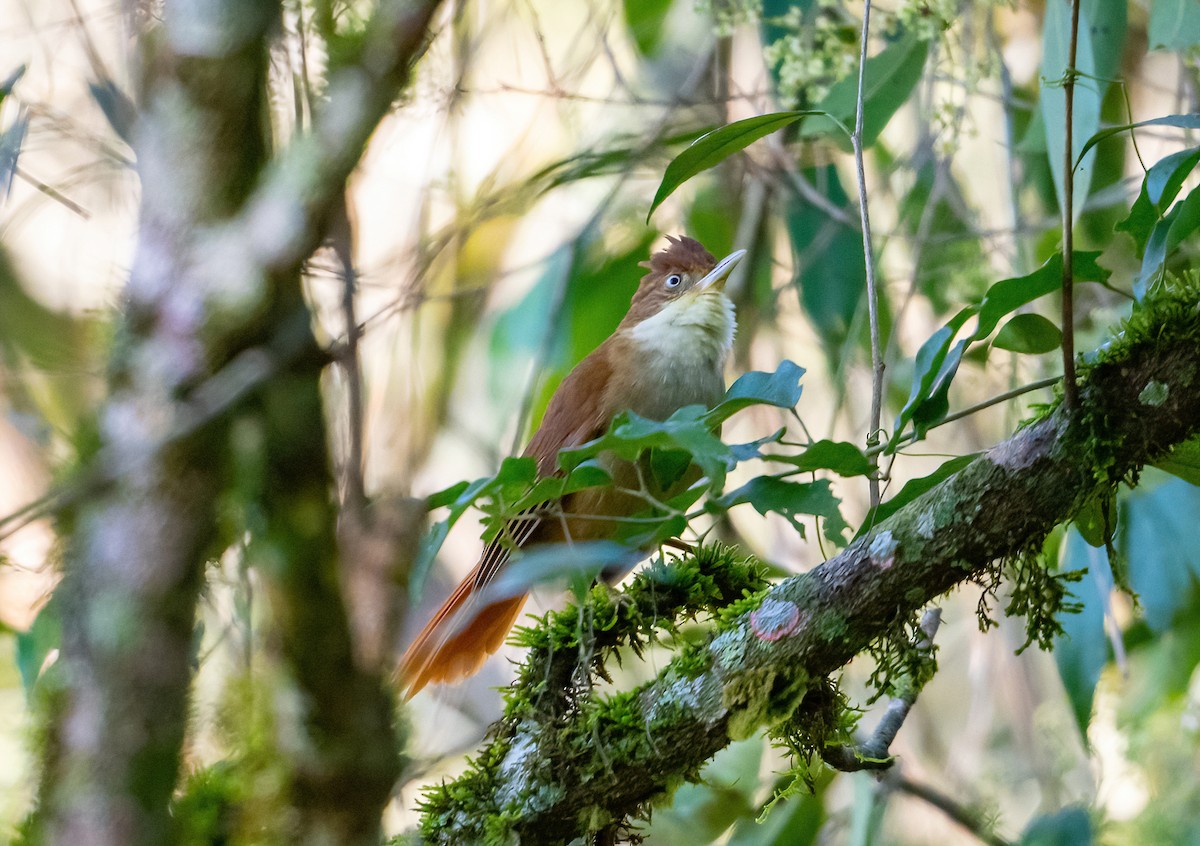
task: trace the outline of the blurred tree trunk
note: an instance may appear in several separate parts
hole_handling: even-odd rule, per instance
[[[292,832],[306,843],[377,843],[380,817],[399,769],[386,680],[356,663],[338,573],[337,526],[318,380],[327,358],[316,346],[301,289],[301,263],[316,248],[366,142],[422,53],[436,2],[382,2],[346,55],[359,84],[316,118],[314,132],[272,158],[267,105],[268,47],[279,30],[279,0],[244,0],[165,5],[161,24],[140,36],[142,82],[132,135],[142,187],[139,239],[110,366],[109,397],[100,413],[97,450],[86,498],[62,521],[69,543],[62,593],[64,626],[60,683],[52,695],[35,839],[64,844],[153,844],[171,840],[169,808],[180,765],[192,671],[196,604],[206,564],[232,540],[220,534],[217,507],[241,461],[255,460],[264,473],[252,555],[266,584],[280,652],[301,706],[286,731]]]

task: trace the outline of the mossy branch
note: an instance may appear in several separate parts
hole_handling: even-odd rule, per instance
[[[701,765],[729,742],[792,717],[810,689],[822,691],[825,677],[910,622],[921,607],[967,580],[992,582],[999,562],[1027,558],[1055,525],[1070,519],[1082,505],[1195,434],[1200,425],[1200,285],[1193,278],[1169,287],[1143,306],[1104,349],[1081,364],[1080,406],[1055,408],[868,532],[812,572],[793,577],[754,597],[705,644],[685,649],[653,680],[633,690],[604,697],[587,689],[565,708],[539,709],[529,673],[511,694],[508,712],[468,774],[429,793],[422,834],[431,843],[494,843],[551,844],[611,831],[698,774]],[[1055,624],[1052,616],[1027,605],[1034,640]]]

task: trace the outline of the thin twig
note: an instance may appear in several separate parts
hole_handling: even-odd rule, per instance
[[[1073,193],[1074,171],[1073,142],[1073,111],[1080,4],[1078,0],[1071,0],[1072,6],[1071,25],[1067,67],[1064,80],[1065,108],[1065,129],[1062,226],[1063,234],[1062,313],[1062,352],[1064,375],[1064,406],[1069,410],[1078,407],[1078,396],[1074,360],[1073,316]]]
[[[878,292],[876,284],[864,165],[862,140],[864,117],[864,80],[868,49],[871,0],[864,0],[856,106],[855,126],[851,138],[855,160],[865,264],[872,357],[872,395],[869,430],[866,441],[869,450],[880,443],[884,365],[878,314]],[[872,508],[880,503],[880,484],[877,459],[872,455],[872,471],[869,478],[870,502]]]

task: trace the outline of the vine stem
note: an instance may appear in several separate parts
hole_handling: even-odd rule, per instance
[[[866,442],[869,451],[880,444],[884,363],[878,315],[878,294],[875,273],[862,142],[864,115],[864,80],[868,49],[871,0],[864,0],[860,52],[860,62],[857,85],[855,125],[851,137],[855,160],[865,264],[872,360],[872,393],[869,429]],[[869,477],[870,505],[875,508],[880,502],[880,483],[877,454],[871,454],[872,471]]]
[[[1073,191],[1074,169],[1073,142],[1073,107],[1075,83],[1080,4],[1079,0],[1071,0],[1071,23],[1067,67],[1064,80],[1065,108],[1065,133],[1062,208],[1063,247],[1062,278],[1062,352],[1064,376],[1064,404],[1067,409],[1075,409],[1078,405],[1078,390],[1076,382],[1074,358],[1073,307]]]

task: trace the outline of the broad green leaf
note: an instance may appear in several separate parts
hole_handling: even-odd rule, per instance
[[[774,457],[761,453],[761,447],[767,444],[779,442],[786,433],[786,429],[782,428],[770,435],[748,443],[729,445],[737,463],[754,459],[768,459]]]
[[[1075,219],[1082,213],[1093,178],[1094,154],[1083,148],[1099,129],[1102,102],[1111,78],[1117,75],[1126,32],[1127,0],[1080,0],[1075,82],[1072,115],[1072,145],[1071,158],[1074,189],[1073,212]],[[1043,39],[1042,80],[1039,102],[1049,163],[1061,209],[1063,204],[1064,154],[1066,127],[1064,80],[1066,76],[1070,34],[1071,0],[1051,0],[1046,5]]]
[[[732,451],[713,434],[702,406],[688,406],[678,411],[665,421],[652,421],[632,413],[626,413],[618,417],[606,434],[580,447],[559,452],[559,465],[568,472],[585,460],[594,458],[602,452],[610,452],[617,457],[632,460],[645,450],[654,448],[687,450],[704,473],[713,489],[718,490],[723,486],[726,472],[736,463]]]
[[[931,385],[928,397],[922,400],[912,411],[911,418],[918,438],[923,438],[930,427],[945,416],[949,409],[948,393],[970,339],[964,338],[952,347],[946,355]]]
[[[1154,0],[1148,27],[1148,41],[1151,50],[1162,50],[1184,51],[1200,43],[1200,5],[1194,0]]]
[[[631,568],[642,555],[636,548],[613,541],[588,541],[584,542],[540,545],[513,555],[510,563],[488,587],[485,598],[491,602],[522,595],[539,584],[562,579],[590,584],[605,570],[619,571]]]
[[[792,250],[795,273],[793,284],[803,309],[819,332],[827,350],[841,349],[866,292],[866,272],[861,231],[798,196],[789,196],[785,212],[785,223]],[[798,174],[835,207],[843,211],[850,220],[857,220],[857,209],[846,193],[835,165],[804,169]]]
[[[759,735],[747,740],[737,741],[717,753],[703,769],[697,783],[683,785],[675,793],[669,806],[656,810],[646,832],[648,843],[680,844],[705,844],[714,842],[732,825],[740,820],[753,819],[756,814],[755,793],[760,784],[760,772],[764,739]]]
[[[1200,438],[1194,438],[1175,446],[1169,454],[1153,462],[1153,466],[1172,474],[1195,485],[1200,486]]]
[[[47,658],[51,651],[60,647],[62,635],[58,596],[54,594],[38,614],[27,632],[18,632],[16,636],[16,662],[21,678],[27,701],[32,701],[33,693],[37,681],[41,675]]]
[[[1168,257],[1185,238],[1200,228],[1200,187],[1193,190],[1170,210],[1154,227],[1146,246],[1140,273],[1133,286],[1134,295],[1139,301],[1143,299],[1150,286],[1160,274]]]
[[[133,144],[134,126],[137,119],[137,106],[129,96],[119,88],[113,80],[104,77],[98,81],[88,82],[89,91],[116,134],[126,143]]]
[[[1003,316],[1045,295],[1060,290],[1062,277],[1062,254],[1055,254],[1039,268],[1026,276],[1001,280],[990,287],[978,309],[979,320],[972,340],[982,340],[991,334]],[[1096,282],[1107,282],[1110,272],[1096,263],[1101,252],[1077,251],[1074,253],[1073,272],[1075,282],[1089,281]]]
[[[921,346],[914,360],[913,382],[909,397],[895,421],[892,442],[896,444],[906,425],[912,418],[914,413],[929,396],[957,333],[962,326],[976,311],[972,306],[960,311],[948,324],[937,331]]]
[[[867,61],[863,76],[863,147],[870,147],[896,112],[909,98],[922,76],[928,52],[928,43],[914,34],[905,33]],[[818,110],[846,127],[854,126],[857,105],[858,74],[854,72],[836,83],[818,105]],[[816,121],[802,126],[801,135],[807,137],[830,133],[831,125],[825,121]],[[834,138],[843,146],[848,145],[848,136],[839,135]]]
[[[1115,225],[1116,230],[1128,232],[1134,239],[1140,254],[1144,253],[1153,229],[1175,199],[1184,181],[1200,160],[1200,147],[1180,151],[1165,157],[1150,168],[1147,172],[1138,195],[1127,217]]]
[[[78,432],[82,421],[88,419],[93,407],[92,375],[98,367],[90,340],[96,326],[90,319],[76,317],[50,309],[29,295],[19,280],[5,252],[0,251],[0,355],[12,353],[17,361],[25,361],[51,376],[37,392],[37,410],[55,428],[65,432]]]
[[[1168,126],[1186,129],[1200,129],[1200,113],[1169,115],[1143,121],[1105,128],[1094,133],[1085,143],[1076,162],[1077,167],[1080,158],[1105,139],[1129,131],[1148,126]],[[1182,0],[1187,3],[1195,0]]]
[[[1072,525],[1089,545],[1096,547],[1106,547],[1106,532],[1115,532],[1117,525],[1117,504],[1114,496],[1091,500],[1076,513]]]
[[[408,575],[410,607],[415,608],[423,595],[425,585],[437,556],[448,535],[453,521],[450,518],[432,523],[420,540]]]
[[[1029,313],[1016,315],[998,332],[993,342],[994,347],[1018,353],[1033,354],[1046,353],[1059,348],[1062,342],[1062,333],[1056,325],[1046,318],[1038,314]]]
[[[702,136],[669,163],[646,217],[648,223],[655,209],[682,184],[694,176],[710,168],[764,136],[790,125],[803,117],[825,114],[818,110],[796,110],[766,114],[741,120],[713,130]]]
[[[22,111],[12,123],[0,133],[0,198],[7,198],[11,190],[12,182],[17,170],[18,162],[24,143],[29,124],[29,118],[26,112]]]
[[[709,425],[714,428],[739,411],[752,405],[769,405],[784,409],[793,409],[799,401],[802,391],[800,381],[806,370],[792,361],[784,359],[774,372],[750,371],[738,378],[727,391],[723,400],[706,415]]]
[[[891,516],[901,508],[961,470],[977,458],[980,453],[972,453],[966,455],[954,457],[945,462],[929,475],[908,481],[896,495],[870,511],[855,537],[860,537],[871,529]]]
[[[438,553],[451,528],[467,509],[484,497],[499,497],[514,503],[527,493],[537,479],[537,461],[528,457],[510,457],[503,460],[497,474],[468,482],[461,482],[427,497],[426,508],[448,507],[450,512],[447,518],[432,524],[421,540],[409,574],[410,595],[414,603],[419,601],[426,580]],[[553,480],[561,486],[561,480]]]
[[[823,794],[831,776],[824,773],[817,775],[818,780],[813,795],[799,792],[779,800],[758,822],[754,818],[744,819],[736,824],[726,846],[811,846],[819,842],[819,835],[826,818]]]
[[[800,515],[812,515],[824,518],[823,533],[830,540],[840,545],[844,544],[843,532],[849,528],[840,512],[840,499],[833,495],[828,479],[805,483],[792,482],[768,476],[761,476],[753,479],[739,488],[723,496],[714,503],[715,507],[727,509],[739,504],[749,503],[761,514],[776,513],[786,518],[802,537],[806,533],[799,519]]]
[[[1112,577],[1105,548],[1089,544],[1075,528],[1067,530],[1058,572],[1090,571],[1087,575],[1072,584],[1070,590],[1079,608],[1078,613],[1064,613],[1058,617],[1065,633],[1055,640],[1053,652],[1058,671],[1068,695],[1078,728],[1085,740],[1090,721],[1096,685],[1110,654],[1109,640],[1105,632],[1104,613],[1106,598],[1101,592],[1100,584],[1111,590]]]
[[[665,21],[673,0],[623,0],[623,8],[626,24],[640,53],[644,55],[650,55],[656,53],[660,44]]]
[[[1051,814],[1044,815],[1034,819],[1023,834],[1018,846],[1093,846],[1091,819],[1086,808],[1078,807],[1070,807]]]
[[[799,455],[786,457],[786,462],[794,464],[800,471],[809,472],[819,470],[830,470],[844,477],[867,475],[871,472],[871,465],[861,449],[849,442],[836,442],[829,440],[820,440],[810,445]]]
[[[1129,583],[1139,596],[1147,623],[1156,633],[1166,631],[1186,605],[1200,575],[1200,549],[1194,542],[1195,528],[1200,522],[1200,489],[1182,480],[1148,470],[1143,473],[1140,486],[1127,492],[1120,504],[1118,547],[1127,565]]]

